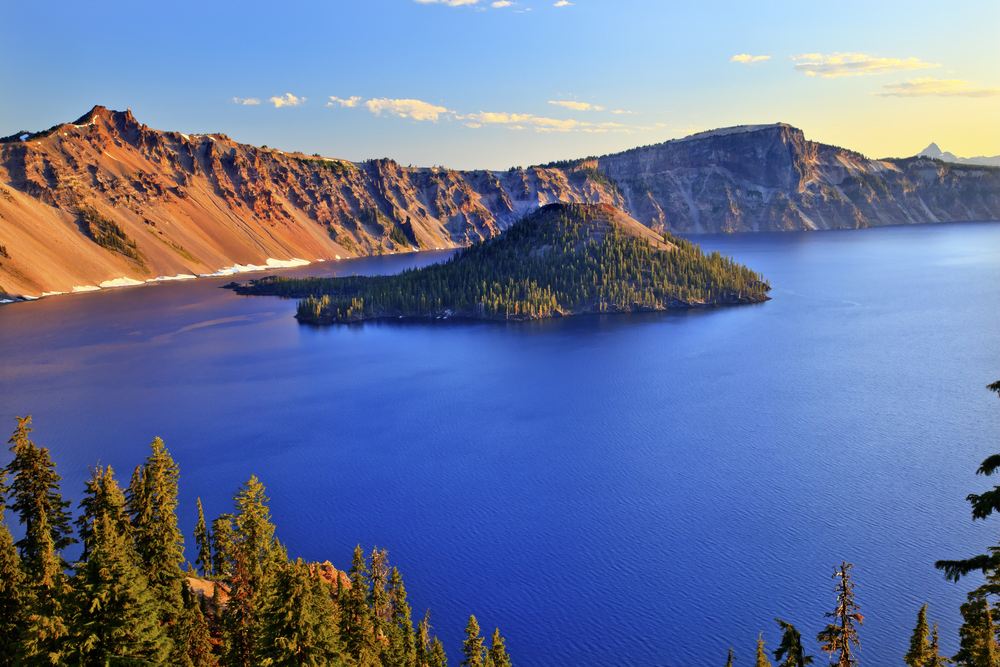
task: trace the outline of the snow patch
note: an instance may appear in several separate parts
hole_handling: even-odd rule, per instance
[[[23,295],[22,295],[22,299],[23,298],[28,301],[37,300],[42,297]]]
[[[197,276],[190,274],[178,274],[174,276],[159,276],[155,278],[149,279],[144,282],[148,283],[168,281],[188,280],[197,278]]]
[[[288,268],[309,265],[310,261],[295,258],[288,260],[281,260],[268,258],[265,265],[253,265],[255,264],[241,265],[238,264],[231,267],[227,267],[213,273],[203,274],[199,274],[199,277],[215,277],[235,275],[235,274],[262,271],[277,268]]]
[[[181,133],[180,136],[182,136],[185,140],[189,140],[189,135]]]
[[[108,280],[100,283],[100,288],[106,288],[130,286],[140,285],[144,282],[125,277],[117,278],[118,279]]]
[[[87,292],[98,291],[102,288],[92,285],[85,285],[83,286],[74,286],[71,291],[75,293],[80,292]]]
[[[1,301],[0,299],[0,304],[14,303],[15,301],[16,300],[8,299],[2,299]]]
[[[335,259],[338,260],[342,259],[341,258],[339,255],[335,255]]]
[[[67,292],[58,291],[54,291],[52,292],[43,292],[41,296],[44,297],[64,294]]]

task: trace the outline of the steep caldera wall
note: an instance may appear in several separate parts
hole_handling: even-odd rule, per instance
[[[830,229],[967,220],[1000,220],[1000,168],[951,164],[926,158],[870,160],[852,151],[808,141],[800,130],[784,124],[727,128],[598,158],[595,165],[621,188],[631,215],[651,228],[686,233]]]
[[[96,107],[79,120],[38,133],[20,133],[0,140],[0,292],[37,296],[47,292],[91,289],[107,281],[145,281],[161,276],[208,274],[236,264],[263,264],[267,260],[323,260],[386,252],[455,247],[496,235],[527,213],[553,202],[610,204],[655,230],[686,233],[847,228],[943,221],[1000,219],[1000,168],[951,164],[928,158],[874,161],[847,150],[807,141],[801,131],[784,124],[727,128],[612,155],[504,171],[456,171],[443,168],[405,168],[388,159],[357,163],[238,144],[222,134],[187,135],[150,129],[125,112]]]
[[[162,276],[207,274],[237,264],[263,264],[269,258],[285,261],[295,258],[312,261],[400,251],[457,247],[497,234],[525,214],[551,202],[610,203],[622,209],[624,202],[614,190],[592,181],[582,169],[529,169],[460,172],[443,168],[405,168],[388,159],[357,163],[289,153],[236,143],[223,134],[191,135],[153,130],[140,123],[129,113],[97,107],[80,119],[36,134],[19,133],[0,141],[0,292],[36,296],[48,292],[87,289],[116,278],[143,281]]]

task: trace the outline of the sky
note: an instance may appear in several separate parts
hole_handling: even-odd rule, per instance
[[[0,136],[75,120],[97,103],[119,111],[130,108],[138,120],[156,129],[196,133],[222,132],[240,142],[351,160],[389,157],[404,165],[499,169],[616,152],[725,126],[785,122],[802,129],[808,139],[852,149],[874,158],[911,156],[932,143],[961,157],[1000,155],[1000,0],[785,2],[603,0],[330,0],[158,2],[7,0],[0,38]]]

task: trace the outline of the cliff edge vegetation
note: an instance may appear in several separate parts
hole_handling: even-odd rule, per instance
[[[649,311],[761,302],[767,300],[769,285],[759,274],[719,253],[704,254],[698,246],[666,234],[660,236],[609,205],[552,204],[544,207],[510,227],[502,236],[470,245],[445,262],[388,276],[321,278],[266,277],[237,288],[238,293],[300,298],[296,316],[301,322],[319,324],[356,322],[370,319],[458,317],[499,320],[526,320],[585,313]]]

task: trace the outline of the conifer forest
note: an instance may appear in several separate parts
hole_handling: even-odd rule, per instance
[[[8,442],[11,459],[0,471],[0,507],[6,520],[0,526],[0,666],[125,666],[231,667],[272,666],[446,667],[449,655],[432,630],[429,611],[415,624],[400,571],[389,564],[387,551],[374,548],[367,554],[358,545],[348,571],[291,558],[277,537],[263,483],[254,475],[234,492],[232,510],[207,522],[199,499],[193,549],[187,555],[177,519],[179,470],[161,438],[153,439],[148,456],[123,487],[111,466],[94,466],[77,508],[62,497],[59,475],[47,449],[33,443],[31,416],[20,418]],[[970,592],[960,610],[959,652],[951,657],[942,655],[937,624],[930,620],[926,603],[917,611],[908,651],[899,659],[909,667],[998,667],[1000,658],[1000,547],[989,547],[987,553],[962,560],[941,560],[934,564],[952,582],[981,571],[985,581]],[[845,562],[833,568],[829,612],[814,621],[815,643],[835,667],[857,667],[865,619],[851,579],[852,564]],[[755,648],[754,666],[803,667],[818,661],[797,626],[776,617],[778,643],[769,651],[762,632]],[[454,661],[465,667],[508,667],[514,663],[498,628],[486,639],[474,615],[469,617],[462,647],[452,647]],[[986,519],[1000,510],[1000,485],[993,490],[968,496],[974,519]],[[976,474],[990,476],[1000,468],[1000,452],[985,459]],[[743,648],[719,657],[719,663],[732,667]],[[78,560],[69,563],[62,555],[74,544],[81,551]],[[22,536],[16,543],[7,516],[16,517]],[[1000,396],[1000,381],[986,387]]]

